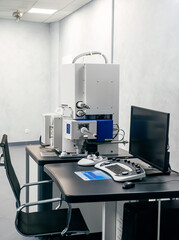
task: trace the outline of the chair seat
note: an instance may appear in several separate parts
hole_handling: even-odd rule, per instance
[[[44,233],[46,233],[50,235],[57,233],[62,232],[66,226],[67,213],[68,209],[60,209],[56,210],[52,210],[39,212],[25,213],[27,212],[20,212],[18,219],[17,227],[20,232],[24,235],[29,235],[27,236],[34,235],[44,235]],[[70,224],[69,228],[68,233],[84,232],[84,231],[89,232],[89,230],[79,209],[77,207],[76,209],[72,209],[72,212]]]

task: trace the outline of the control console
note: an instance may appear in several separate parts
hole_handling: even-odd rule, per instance
[[[122,182],[132,180],[141,179],[145,177],[146,176],[145,173],[144,169],[138,164],[128,159],[113,158],[110,160],[108,160],[100,162],[95,165],[95,168],[102,170],[109,174],[115,181]]]

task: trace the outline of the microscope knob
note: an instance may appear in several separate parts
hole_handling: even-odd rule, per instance
[[[96,152],[95,154],[98,158],[99,156],[99,152]]]

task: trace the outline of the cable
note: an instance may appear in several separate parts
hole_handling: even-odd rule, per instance
[[[120,135],[123,137],[118,141],[123,141],[125,136],[125,131],[122,129],[120,129],[118,124],[113,124],[117,126],[117,129],[114,129],[118,131],[117,132],[113,137],[114,140],[118,135]],[[121,132],[124,134],[120,134],[120,130]]]
[[[122,129],[119,130],[123,132],[123,134],[118,134],[123,136],[122,137],[119,141],[123,141],[125,136],[125,131]]]
[[[108,62],[106,56],[100,52],[94,51],[90,52],[86,52],[78,55],[73,59],[72,63],[75,63],[77,59],[81,58],[79,57],[87,56],[96,55],[96,54],[100,55],[104,58],[106,65]]]
[[[172,169],[171,168],[170,163],[169,166],[169,170],[172,172],[177,174],[178,176],[179,174],[179,172],[176,171]]]
[[[117,130],[116,128],[117,132],[113,137],[114,140],[118,135],[120,130],[119,127],[119,125],[117,124],[115,124],[112,126],[116,125],[117,126]]]
[[[42,137],[40,135],[39,142],[41,147],[44,148],[51,145],[48,144],[43,144],[41,140]]]
[[[123,141],[125,136],[125,131],[122,129],[120,129],[118,124],[113,124],[117,126],[117,130],[116,128],[117,132],[113,137],[114,140],[118,135],[121,135],[122,136],[120,140],[119,138],[119,141]],[[122,132],[121,134],[119,133]]]
[[[179,172],[178,172],[174,170],[170,169],[171,171],[172,172],[177,174],[178,176],[179,174]]]

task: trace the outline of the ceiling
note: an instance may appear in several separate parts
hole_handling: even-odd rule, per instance
[[[0,19],[15,19],[12,15],[13,11],[19,10],[24,13],[23,14],[21,21],[27,21],[45,23],[49,23],[61,20],[62,19],[70,14],[83,6],[93,0],[0,0]],[[33,8],[54,9],[58,9],[56,10],[58,11],[51,15],[47,14],[28,13],[28,12],[33,6]]]

